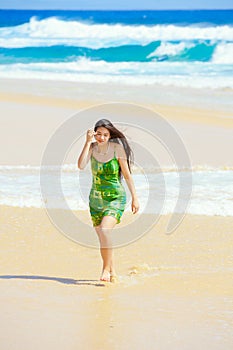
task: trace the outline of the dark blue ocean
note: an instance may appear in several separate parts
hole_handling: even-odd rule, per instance
[[[0,10],[0,77],[29,78],[83,82],[118,82],[131,85],[156,84],[202,88],[233,88],[233,10],[157,11],[53,11],[44,10]]]

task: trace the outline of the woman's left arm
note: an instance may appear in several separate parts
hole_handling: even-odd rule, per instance
[[[136,192],[133,179],[129,169],[127,161],[125,157],[124,158],[120,157],[118,159],[121,169],[123,175],[128,187],[132,197],[132,202],[131,207],[133,214],[137,213],[139,209],[139,203]]]

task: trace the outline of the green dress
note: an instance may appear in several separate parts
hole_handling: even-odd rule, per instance
[[[119,174],[120,165],[116,157],[114,151],[114,158],[107,162],[99,162],[92,154],[91,159],[91,166],[93,178],[92,179],[92,186],[89,197],[89,202],[90,212],[93,224],[93,226],[98,226],[101,222],[104,216],[112,216],[116,218],[118,224],[124,211],[126,204],[126,193],[121,181]]]

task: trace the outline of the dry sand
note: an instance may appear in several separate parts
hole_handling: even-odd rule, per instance
[[[143,92],[138,88],[103,85],[97,86],[89,84],[78,85],[74,83],[6,80],[0,87],[0,118],[1,122],[0,139],[0,147],[3,151],[0,155],[0,165],[40,165],[43,152],[50,138],[58,127],[71,117],[86,108],[109,102],[126,102],[149,108],[163,116],[175,129],[183,141],[188,151],[193,165],[222,166],[231,166],[233,161],[229,150],[233,149],[233,108],[229,101],[233,95],[231,91],[225,92],[228,98],[223,100],[224,91],[200,93],[195,90],[186,91],[187,89],[180,90],[168,88],[167,96],[164,88],[151,91],[151,87],[143,88]],[[213,98],[213,106],[210,105],[211,97]],[[164,104],[166,95],[168,104]],[[192,95],[192,101],[187,97]],[[157,149],[155,153],[159,156]],[[82,116],[79,121],[82,123]],[[167,160],[163,162],[167,165]],[[222,102],[217,104],[218,100]]]
[[[2,350],[57,349],[97,349],[124,349],[195,350],[209,347],[213,350],[230,350],[233,346],[232,328],[233,324],[233,286],[232,281],[233,217],[214,217],[187,215],[182,223],[172,235],[165,235],[165,228],[169,216],[163,216],[152,230],[134,243],[115,250],[116,264],[120,283],[113,284],[99,282],[101,263],[98,250],[77,244],[58,232],[49,220],[44,209],[1,207],[1,262],[0,267],[1,323],[0,342]],[[232,166],[233,132],[232,111],[228,102],[233,91],[203,92],[158,88],[151,94],[151,88],[124,88],[83,84],[79,86],[70,83],[5,80],[0,89],[0,112],[1,125],[0,146],[2,150],[0,158],[0,165],[39,165],[45,147],[50,136],[58,126],[79,110],[98,103],[115,101],[137,103],[163,114],[176,129],[182,138],[194,165],[206,165],[218,167]],[[87,218],[88,213],[76,213]],[[86,230],[92,230],[87,224]]]

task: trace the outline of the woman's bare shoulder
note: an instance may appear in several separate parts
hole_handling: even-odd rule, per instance
[[[119,160],[120,159],[126,159],[126,155],[125,150],[122,144],[116,143],[114,141],[113,145],[114,143],[114,148],[116,152],[116,154]]]
[[[113,148],[114,146],[116,150],[119,149],[119,150],[123,149],[123,145],[120,144],[116,142],[112,142]]]

